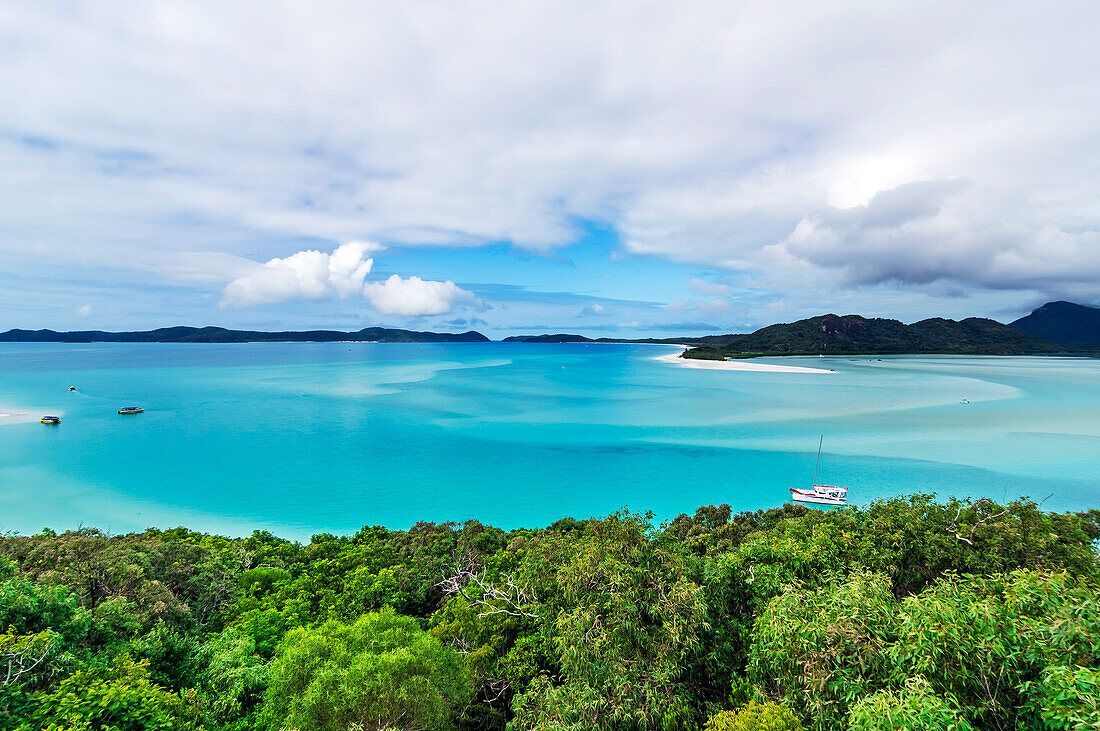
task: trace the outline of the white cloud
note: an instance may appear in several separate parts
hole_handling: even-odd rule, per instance
[[[598,303],[593,303],[582,308],[577,317],[584,317],[600,315],[605,311],[605,307]]]
[[[723,284],[710,282],[697,278],[692,278],[688,283],[689,288],[699,294],[710,296],[719,296],[727,294],[731,291],[730,287]]]
[[[1036,221],[1029,225],[1017,219],[997,219],[997,212],[1007,210],[1013,202],[1001,199],[995,190],[977,188],[959,180],[908,184],[877,193],[864,205],[846,208],[826,208],[800,221],[785,240],[775,247],[775,253],[841,272],[845,284],[872,285],[888,282],[923,286],[940,280],[972,284],[994,289],[1059,289],[1090,297],[1100,279],[1100,230],[1068,231],[1050,222]]]
[[[394,274],[383,282],[370,282],[365,285],[364,293],[372,306],[381,314],[408,316],[438,315],[449,313],[457,304],[476,304],[476,298],[472,293],[460,288],[451,281],[446,282],[423,280],[415,275],[403,280],[399,275]]]
[[[733,305],[729,299],[719,297],[715,297],[710,299],[701,301],[677,301],[668,304],[668,308],[677,311],[697,311],[709,316],[725,315],[733,309]]]
[[[83,317],[87,317],[91,315],[92,311],[92,306],[89,302],[76,308],[76,312],[79,316]]]
[[[330,254],[314,250],[300,251],[288,257],[272,259],[262,265],[258,265],[249,273],[232,280],[225,288],[222,302],[224,306],[241,307],[279,302],[294,299],[321,299],[334,296],[343,298],[361,292],[365,278],[372,268],[373,259],[365,257],[367,253],[381,248],[376,244],[365,242],[351,242],[340,246]]]
[[[630,252],[747,273],[736,285],[764,290],[793,307],[832,296],[851,283],[898,282],[911,292],[939,281],[960,285],[968,292],[1011,288],[1054,296],[1097,290],[1100,222],[1100,95],[1094,94],[1100,58],[1100,14],[1090,0],[980,4],[941,0],[918,3],[641,3],[636,6],[563,0],[508,5],[482,0],[462,4],[317,2],[307,10],[245,2],[13,3],[0,12],[0,101],[6,111],[0,141],[0,260],[4,273],[44,267],[146,269],[180,282],[180,252],[239,259],[301,237],[337,242],[357,239],[464,246],[503,241],[542,251],[577,240],[583,219],[614,229]],[[314,256],[239,274],[227,303],[342,294]],[[873,226],[882,193],[917,184],[947,185],[967,180],[965,189],[935,193],[934,214]],[[920,290],[921,307],[945,301]]]

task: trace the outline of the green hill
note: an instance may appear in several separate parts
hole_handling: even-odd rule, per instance
[[[995,321],[983,318],[968,318],[961,321],[933,318],[907,325],[897,320],[880,318],[869,319],[856,315],[840,316],[829,314],[794,322],[768,326],[748,335],[738,336],[719,346],[722,353],[733,355],[774,353],[779,354],[878,354],[933,353],[988,355],[1021,355],[1058,351],[1058,347],[1051,343]]]
[[[1084,346],[1100,346],[1100,308],[1087,306],[1064,301],[1048,302],[1036,309],[1030,314],[1011,323],[1012,327],[1037,337],[1062,345],[1075,347]]]

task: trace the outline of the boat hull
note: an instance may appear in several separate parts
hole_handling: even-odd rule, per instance
[[[834,505],[844,506],[847,505],[846,500],[842,500],[814,495],[808,495],[796,493],[792,493],[791,497],[794,501],[808,503]]]

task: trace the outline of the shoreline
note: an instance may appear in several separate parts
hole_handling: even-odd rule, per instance
[[[800,366],[789,366],[752,362],[748,359],[742,360],[726,360],[720,361],[696,359],[686,359],[681,357],[682,353],[655,356],[652,360],[679,365],[683,367],[716,370],[752,372],[813,373],[832,373],[829,369],[812,368]]]

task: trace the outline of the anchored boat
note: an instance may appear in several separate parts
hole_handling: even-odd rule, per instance
[[[816,484],[823,440],[823,434],[819,442],[819,447],[812,486],[810,490],[795,488],[789,488],[792,500],[800,502],[833,505],[846,505],[848,488]]]

